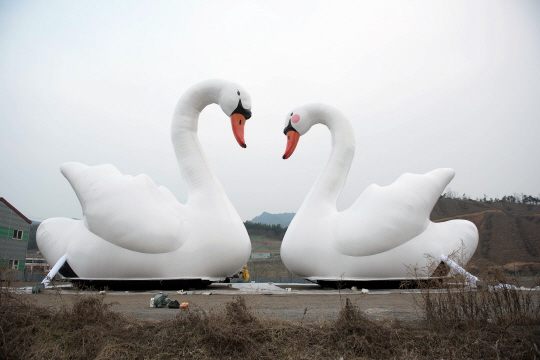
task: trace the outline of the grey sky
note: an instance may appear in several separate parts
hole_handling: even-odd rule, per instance
[[[216,105],[206,109],[200,117],[199,135],[209,161],[243,220],[268,212],[296,212],[325,163],[330,149],[329,131],[318,125],[302,138],[291,159],[282,160],[286,139],[282,132],[285,115],[295,106],[318,101],[340,108],[354,124],[357,153],[338,206],[346,209],[370,183],[388,185],[405,172],[423,173],[439,167],[453,167],[457,173],[450,189],[476,197],[495,197],[513,193],[540,194],[540,15],[539,1],[354,1],[350,2],[288,1],[160,1],[1,1],[0,6],[0,169],[0,194],[32,220],[53,217],[81,217],[80,205],[70,186],[59,171],[59,164],[72,160],[91,165],[110,163],[127,175],[148,174],[157,184],[167,186],[182,203],[187,197],[171,144],[169,130],[174,105],[183,91],[196,82],[211,78],[223,78],[241,83],[251,94],[254,114],[245,127],[247,150],[237,146],[228,119]]]

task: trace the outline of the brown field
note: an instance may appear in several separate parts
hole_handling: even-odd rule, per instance
[[[252,252],[275,253],[280,253],[281,241],[273,238],[269,238],[263,235],[250,235],[250,237],[252,248]]]

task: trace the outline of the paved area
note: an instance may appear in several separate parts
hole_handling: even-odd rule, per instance
[[[215,311],[234,299],[236,295],[244,296],[249,307],[259,316],[277,318],[295,321],[316,321],[335,320],[348,298],[372,319],[397,319],[403,321],[415,321],[419,319],[415,301],[419,299],[417,290],[397,290],[393,289],[368,291],[345,289],[341,290],[331,289],[324,289],[317,285],[303,284],[241,283],[232,284],[213,284],[206,289],[186,291],[172,291],[164,292],[170,299],[189,303],[191,309],[199,309],[205,311]],[[69,306],[78,296],[91,295],[104,296],[105,302],[114,304],[112,309],[130,316],[143,319],[165,319],[173,317],[181,310],[164,308],[150,308],[150,299],[161,291],[160,290],[139,292],[112,291],[100,295],[99,292],[76,291],[65,285],[54,288],[47,288],[44,294],[31,294],[31,287],[18,288],[17,292],[23,295],[27,300],[43,306],[54,307]]]

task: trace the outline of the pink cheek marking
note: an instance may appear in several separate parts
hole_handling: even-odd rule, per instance
[[[300,121],[300,116],[298,114],[294,114],[296,115],[293,115],[291,119],[292,123],[296,123]]]

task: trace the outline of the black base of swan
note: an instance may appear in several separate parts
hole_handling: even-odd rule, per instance
[[[317,284],[324,288],[341,289],[348,289],[355,287],[360,290],[363,289],[374,290],[389,289],[410,289],[433,288],[438,288],[440,283],[440,279],[422,279],[420,280],[381,280],[359,281],[339,281],[317,280]]]
[[[179,290],[200,289],[205,288],[211,284],[212,282],[208,280],[194,279],[188,279],[184,280],[180,279],[158,280],[128,280],[107,280],[85,279],[70,279],[71,283],[75,286],[83,290],[99,290],[122,291],[138,291],[161,290]]]

